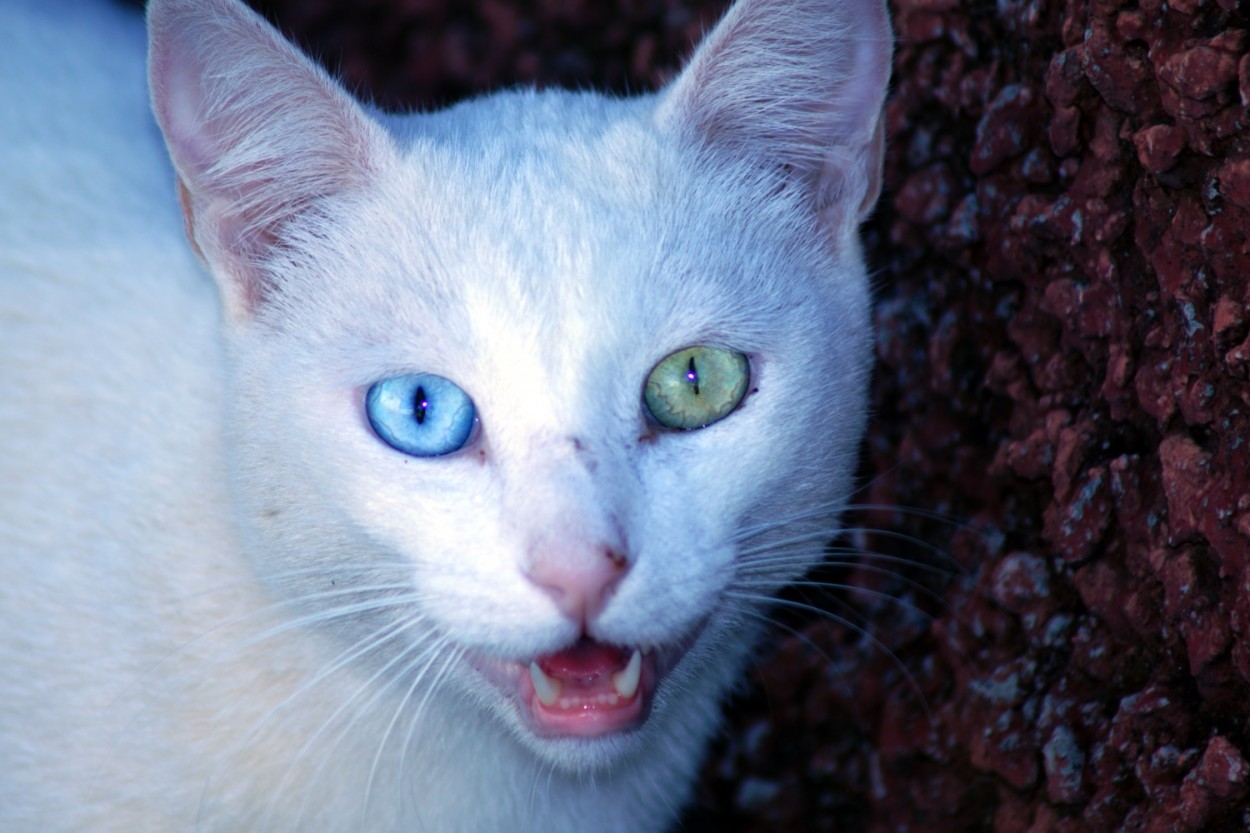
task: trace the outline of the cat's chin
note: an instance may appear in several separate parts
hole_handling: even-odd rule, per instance
[[[559,651],[520,661],[477,658],[471,662],[513,709],[522,728],[539,742],[588,741],[623,737],[640,729],[648,721],[658,686],[685,654],[690,641],[659,648],[621,647],[584,637],[576,643]]]

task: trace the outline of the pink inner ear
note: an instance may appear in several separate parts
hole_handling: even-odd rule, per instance
[[[835,213],[858,217],[875,202],[879,172],[868,169],[879,164],[879,117],[890,73],[892,42],[885,5],[881,0],[740,0],[699,48],[686,71],[674,83],[656,115],[660,122],[686,127],[712,147],[769,164],[783,162],[814,188],[816,203],[828,206],[828,198],[844,202]]]
[[[177,177],[177,192],[179,204],[184,221],[184,230],[189,242],[197,256],[203,261],[204,255],[195,238],[194,231],[194,213],[190,194],[182,178]]]
[[[386,145],[380,129],[327,74],[287,42],[260,17],[235,0],[153,0],[149,13],[150,55],[149,73],[154,107],[184,192],[180,197],[192,244],[216,276],[232,313],[252,313],[269,293],[263,264],[290,221],[320,199],[358,187],[369,178],[375,155]]]
[[[193,68],[193,59],[174,60],[165,48],[153,58],[153,83],[154,105],[169,144],[171,154],[180,169],[202,173],[208,166],[212,157],[211,145],[201,137],[201,118],[204,111],[203,92],[200,84],[201,72]],[[156,83],[159,70],[160,84]]]
[[[245,207],[248,201],[245,193],[230,194],[234,188],[227,182],[213,180],[212,165],[228,151],[228,137],[240,131],[222,130],[221,118],[213,120],[204,117],[207,110],[203,86],[204,69],[196,65],[193,50],[186,60],[170,60],[168,55],[161,56],[165,82],[160,86],[156,106],[163,109],[167,140],[171,155],[179,169],[178,196],[189,243],[201,260],[210,261],[205,247],[213,254],[218,269],[233,274],[231,303],[249,314],[259,307],[266,295],[265,284],[256,265],[275,240],[266,230],[261,217],[250,216]],[[245,187],[250,178],[245,173],[231,178]],[[200,234],[211,235],[202,246]],[[219,257],[222,252],[229,253],[229,257]]]

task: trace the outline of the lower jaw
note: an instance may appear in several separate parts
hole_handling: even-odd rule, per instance
[[[528,703],[522,698],[521,708],[526,721],[537,736],[548,739],[573,738],[591,738],[631,731],[644,724],[649,713],[650,697],[640,692],[630,700],[607,707],[593,704],[560,708],[546,706],[533,697]]]

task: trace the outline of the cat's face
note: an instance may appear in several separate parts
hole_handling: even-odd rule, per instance
[[[391,124],[389,135],[250,17],[234,33],[270,63],[267,79],[299,90],[271,101],[261,89],[216,89],[229,74],[162,64],[160,12],[153,26],[155,99],[181,178],[190,234],[224,288],[234,375],[233,429],[241,517],[259,575],[301,620],[365,665],[394,702],[419,702],[429,690],[471,699],[549,761],[573,768],[600,765],[654,743],[699,742],[763,620],[767,597],[817,560],[851,486],[871,353],[867,284],[853,230],[874,197],[880,138],[875,123],[889,63],[883,17],[865,13],[877,47],[845,49],[834,58],[851,68],[834,106],[782,90],[795,68],[771,77],[764,66],[787,25],[796,45],[810,36],[789,5],[749,0],[719,29],[675,86],[656,98],[617,101],[566,93],[510,94]],[[220,32],[220,22],[204,17],[186,28],[196,42]],[[317,102],[281,125],[289,100]],[[803,46],[813,62],[829,61],[827,44]]]
[[[237,334],[242,482],[261,569],[310,611],[361,602],[357,596],[316,597],[355,580],[389,588],[375,598],[401,600],[375,615],[345,617],[353,640],[411,621],[414,627],[376,652],[383,657],[440,646],[416,667],[491,704],[521,735],[541,739],[606,737],[643,725],[653,704],[688,689],[701,663],[727,663],[749,640],[760,605],[732,593],[764,597],[819,554],[820,538],[801,540],[802,560],[765,565],[768,541],[828,529],[847,490],[861,424],[868,354],[867,293],[862,272],[808,239],[818,231],[794,200],[775,194],[779,179],[733,176],[666,148],[653,132],[628,124],[606,134],[566,135],[584,101],[562,97],[540,106],[571,111],[545,130],[566,133],[556,146],[543,149],[537,124],[516,140],[464,131],[455,149],[421,141],[408,149],[381,193],[347,201],[341,215],[303,243],[261,314]],[[745,356],[744,391],[728,413],[708,426],[685,431],[644,394],[648,379],[667,357],[693,345],[706,389],[721,351]],[[396,378],[401,400],[421,388],[432,415],[450,397],[471,403],[473,425],[449,436],[459,446],[434,457],[371,424],[370,388]],[[426,430],[410,410],[393,418],[446,444],[433,415]],[[540,103],[521,97],[490,106],[518,117]],[[611,685],[638,649],[640,680]],[[580,642],[574,669],[556,667],[563,651]],[[584,610],[571,611],[563,595],[581,592]],[[326,572],[284,576],[316,564]],[[559,696],[542,687],[564,677]]]

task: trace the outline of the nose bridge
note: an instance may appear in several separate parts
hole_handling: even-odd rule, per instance
[[[542,461],[531,469],[526,480],[520,483],[516,516],[536,548],[566,549],[577,543],[588,545],[595,543],[617,551],[626,549],[610,485],[608,472],[600,470],[589,449],[574,438],[568,438],[556,449],[548,449]]]
[[[522,484],[513,516],[523,534],[522,570],[530,581],[548,595],[562,614],[585,625],[600,613],[631,566],[628,542],[608,490],[603,489],[589,445],[573,437],[566,437],[542,450],[542,462],[531,469],[531,482]]]
[[[549,491],[558,502],[579,505],[588,510],[598,507],[611,515],[615,490],[613,479],[617,465],[606,451],[602,441],[585,433],[559,433],[552,431],[532,440],[524,465],[525,471],[523,476],[542,491]]]

